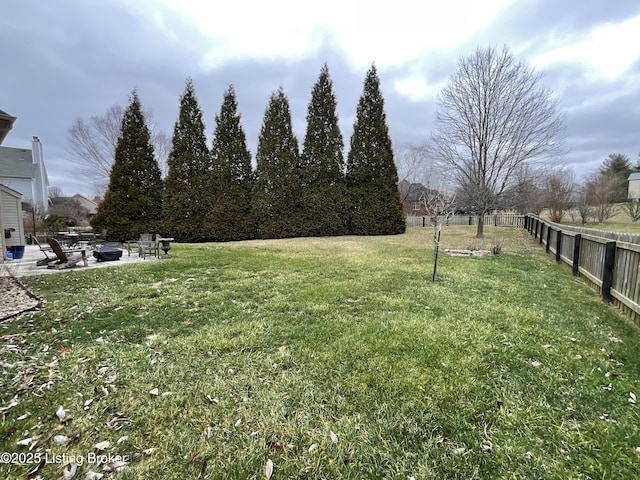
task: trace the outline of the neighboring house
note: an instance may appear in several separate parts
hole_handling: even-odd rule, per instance
[[[97,213],[97,204],[80,194],[77,194],[71,197],[51,197],[49,208],[50,219],[56,222],[64,220],[66,226],[88,226],[92,217]],[[61,228],[63,225],[58,224],[57,228]]]
[[[42,144],[38,138],[34,136],[32,140],[32,148],[28,149],[0,146],[0,183],[22,194],[22,202],[36,204],[42,211],[46,211],[48,207],[48,194],[49,182],[43,158]],[[0,110],[0,145],[11,129],[16,118]]]
[[[1,110],[0,111],[0,146],[6,137],[9,131],[11,130],[16,119],[16,117],[14,117]]]
[[[640,199],[640,173],[632,173],[628,178],[628,198],[634,200]]]
[[[98,204],[93,201],[87,198],[80,194],[77,194],[70,198],[72,198],[78,201],[82,207],[86,209],[88,214],[89,218],[93,217],[97,212]]]
[[[24,246],[24,233],[21,198],[23,196],[18,192],[0,183],[0,262],[4,261],[5,255],[8,247]]]
[[[421,199],[423,195],[428,189],[420,183],[411,183],[405,179],[398,183],[398,187],[403,208],[403,216],[423,216],[428,215],[424,207],[424,204]]]

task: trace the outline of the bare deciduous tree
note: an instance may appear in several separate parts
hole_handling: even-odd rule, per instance
[[[122,118],[124,110],[120,105],[113,105],[101,116],[93,116],[87,121],[77,118],[68,131],[68,140],[69,150],[75,161],[83,167],[83,173],[93,182],[96,193],[102,195],[106,190],[115,156],[115,149],[120,135]],[[151,129],[151,142],[154,147],[155,155],[162,172],[166,174],[166,162],[171,146],[171,140],[165,132],[155,126],[151,118],[151,112],[144,112]]]
[[[403,144],[393,152],[398,174],[399,181],[406,180],[412,183],[419,182],[425,182],[427,177],[427,172],[430,167],[428,159],[428,152],[426,144],[419,145],[407,144]]]
[[[500,203],[504,208],[511,209],[523,214],[531,213],[539,215],[544,207],[544,199],[542,193],[542,183],[544,179],[543,172],[538,168],[534,169],[531,165],[525,165],[520,166],[514,170],[512,180],[509,187],[505,190],[502,201]]]
[[[622,204],[622,208],[624,212],[628,214],[633,223],[636,223],[640,218],[640,201],[637,199],[632,199]]]
[[[523,165],[547,160],[562,152],[564,129],[563,119],[558,113],[557,102],[551,92],[540,85],[541,76],[524,64],[517,62],[506,47],[499,51],[491,47],[486,49],[478,48],[471,56],[460,59],[458,70],[439,96],[430,151],[434,159],[448,167],[456,182],[470,200],[479,218],[476,237],[483,237],[483,216],[497,205],[499,199],[512,180],[513,173]]]
[[[585,188],[586,202],[593,207],[594,214],[600,224],[604,223],[617,213],[617,206],[615,202],[619,194],[619,182],[614,176],[600,173],[595,173],[586,179]]]
[[[566,213],[572,206],[574,194],[576,187],[575,176],[573,170],[565,167],[551,172],[544,179],[543,197],[545,206],[547,207],[549,216],[552,222],[560,223]]]
[[[432,277],[432,281],[436,281],[437,263],[441,233],[443,223],[447,223],[449,217],[455,214],[456,206],[456,197],[454,193],[450,193],[444,183],[438,185],[439,188],[433,188],[433,185],[429,184],[423,193],[420,200],[423,205],[426,212],[429,217],[434,228],[434,263]]]
[[[583,185],[578,186],[574,198],[575,211],[580,218],[581,222],[583,225],[587,224],[590,218],[594,217],[594,210],[592,206],[588,203],[587,199],[587,195],[586,184],[581,184]]]

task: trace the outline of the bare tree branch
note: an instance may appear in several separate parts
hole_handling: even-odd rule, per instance
[[[82,172],[93,182],[95,192],[101,195],[106,191],[115,155],[115,150],[120,134],[123,109],[120,105],[112,105],[102,116],[93,116],[87,121],[77,118],[68,131],[68,151],[76,163],[82,167]],[[153,145],[157,160],[162,172],[166,172],[166,162],[171,146],[171,140],[165,132],[155,126],[151,112],[143,112],[150,127]]]
[[[543,195],[544,203],[548,210],[551,221],[557,223],[561,222],[565,214],[572,206],[576,185],[575,176],[572,169],[564,167],[551,172],[547,174],[544,180],[544,184]]]
[[[541,76],[522,63],[517,63],[506,47],[500,53],[492,48],[478,49],[471,56],[460,59],[458,70],[438,98],[438,108],[430,143],[430,155],[449,170],[452,178],[470,200],[480,219],[498,204],[499,199],[511,182],[515,173],[522,165],[548,161],[563,151],[564,126],[563,119],[557,114],[557,103],[550,91],[540,86]],[[483,222],[479,220],[477,237],[483,236]]]

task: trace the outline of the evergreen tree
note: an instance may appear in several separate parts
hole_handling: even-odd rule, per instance
[[[223,241],[251,239],[254,235],[254,226],[251,205],[251,194],[253,179],[253,173],[251,163],[251,154],[247,147],[246,136],[241,124],[234,88],[230,86],[225,93],[220,112],[215,118],[216,123],[211,152],[214,175],[212,188],[217,198],[217,202],[212,212],[212,218],[214,223],[215,239]]]
[[[614,198],[615,202],[626,202],[628,194],[628,179],[629,175],[637,171],[632,164],[630,159],[627,155],[620,153],[608,154],[601,167],[600,166],[599,174],[611,180],[612,186],[615,190]]]
[[[211,225],[206,221],[215,203],[215,198],[210,188],[212,172],[211,158],[207,147],[202,112],[198,104],[192,80],[188,78],[184,92],[180,99],[179,117],[175,124],[171,149],[168,159],[168,173],[165,182],[165,193],[163,205],[163,217],[166,231],[178,241],[200,242],[214,239],[214,234]]]
[[[309,236],[342,235],[346,233],[347,217],[347,201],[344,174],[343,139],[339,128],[336,110],[336,99],[326,63],[322,68],[317,81],[313,88],[307,116],[307,128],[301,158],[302,206],[304,216],[301,234]]]
[[[91,221],[94,230],[99,231],[106,230],[108,240],[123,241],[139,238],[140,233],[156,233],[160,226],[163,188],[160,169],[154,156],[154,149],[150,142],[150,133],[143,114],[137,93],[134,89],[131,95],[129,104],[122,117],[121,130],[116,146],[113,166],[111,170],[109,183],[104,199],[99,205],[97,213]]]
[[[346,167],[346,178],[350,204],[350,233],[359,235],[397,234],[405,232],[406,224],[402,214],[402,207],[399,196],[397,171],[394,161],[393,152],[384,110],[384,101],[379,88],[379,80],[375,66],[372,66],[366,76],[362,95],[358,104]]]
[[[264,116],[258,143],[256,159],[257,167],[252,202],[253,212],[257,227],[258,238],[282,238],[299,236],[301,228],[301,190],[299,174],[299,157],[298,144],[293,132],[288,99],[281,88],[272,94]]]

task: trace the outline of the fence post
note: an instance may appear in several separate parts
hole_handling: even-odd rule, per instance
[[[426,224],[426,218],[424,215],[422,218],[422,225],[423,223],[422,227],[425,228]]]
[[[557,229],[556,240],[556,262],[561,263],[561,259],[562,237],[563,233],[561,229]]]
[[[603,300],[608,301],[612,300],[611,290],[613,279],[613,270],[615,265],[615,261],[616,241],[606,242],[606,245],[602,283],[602,296]]]
[[[581,242],[581,234],[576,234],[574,238],[574,248],[573,255],[572,272],[574,276],[577,276],[579,272],[579,262]]]
[[[550,244],[551,230],[552,230],[549,225],[547,225],[546,234],[546,242],[545,251],[548,253],[550,250]]]

